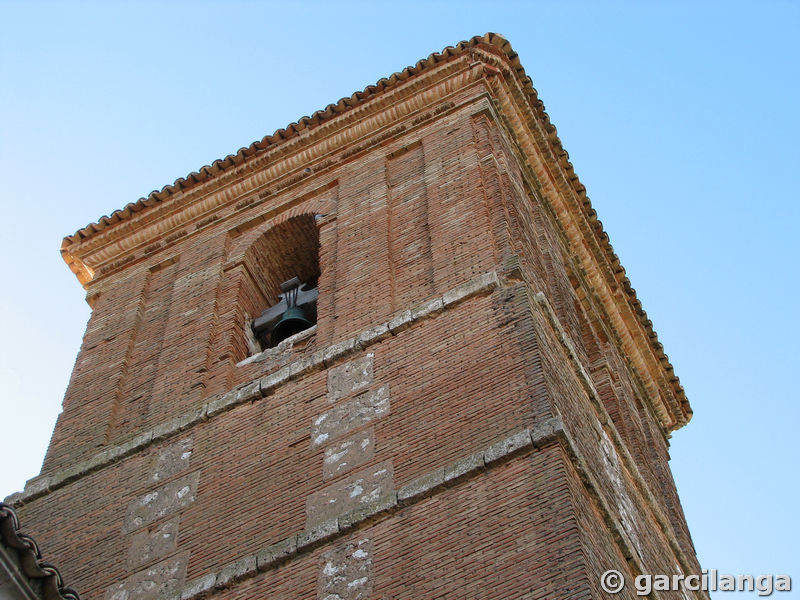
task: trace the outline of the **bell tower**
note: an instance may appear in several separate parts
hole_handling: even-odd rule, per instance
[[[611,568],[630,578],[641,573],[700,573],[668,463],[669,433],[689,422],[691,407],[530,81],[507,39],[488,33],[445,49],[170,185],[65,238],[62,255],[87,292],[92,313],[41,474],[8,499],[84,599],[131,600],[264,597],[333,600],[456,598],[605,598],[599,576]],[[630,585],[618,597],[637,597]]]

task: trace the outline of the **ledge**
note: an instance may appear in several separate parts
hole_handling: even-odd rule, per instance
[[[24,491],[9,495],[4,501],[10,505],[19,506],[60,488],[85,475],[103,468],[147,447],[242,404],[259,400],[269,395],[286,382],[329,367],[346,357],[361,351],[385,339],[455,306],[472,297],[490,293],[501,285],[496,271],[489,271],[445,292],[442,296],[428,300],[414,308],[400,312],[387,322],[368,328],[354,337],[335,343],[308,356],[293,362],[264,377],[250,381],[228,392],[214,396],[200,407],[161,424],[121,444],[110,446],[86,460],[51,474],[33,478],[27,482]]]
[[[516,431],[480,451],[456,460],[444,467],[422,476],[376,501],[318,524],[314,528],[297,532],[278,542],[249,555],[242,556],[221,567],[218,573],[207,573],[188,582],[172,596],[169,600],[190,600],[225,589],[233,582],[250,577],[275,567],[357,528],[392,514],[399,509],[416,503],[463,480],[473,477],[488,468],[492,468],[526,451],[537,450],[563,437],[564,429],[561,417],[553,417],[532,428]]]
[[[263,362],[270,359],[278,358],[286,354],[290,354],[294,345],[312,336],[317,331],[317,324],[314,325],[285,339],[275,346],[249,356],[236,364],[238,368],[252,363]]]

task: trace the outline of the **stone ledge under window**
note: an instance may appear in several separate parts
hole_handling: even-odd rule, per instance
[[[291,355],[293,346],[298,343],[316,334],[317,325],[314,325],[304,330],[285,339],[276,346],[262,351],[247,358],[237,363],[237,367],[245,366],[249,364],[271,360],[287,355]]]

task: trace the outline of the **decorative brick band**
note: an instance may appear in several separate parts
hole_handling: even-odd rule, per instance
[[[376,501],[332,518],[284,539],[253,554],[242,557],[223,566],[218,573],[208,573],[189,582],[171,596],[170,600],[190,600],[225,588],[236,581],[254,576],[259,572],[263,572],[367,523],[390,515],[399,508],[413,504],[463,479],[475,476],[486,468],[490,468],[520,453],[541,448],[563,437],[564,432],[563,423],[560,417],[553,417],[532,428],[519,430],[476,453],[463,457],[444,467],[422,476]]]
[[[501,285],[496,271],[491,271],[476,277],[414,308],[402,311],[386,322],[363,331],[357,336],[331,345],[305,358],[292,362],[269,375],[240,386],[229,392],[216,396],[198,408],[147,431],[122,444],[109,447],[88,459],[51,475],[37,477],[28,481],[24,491],[12,494],[4,500],[8,504],[18,506],[62,487],[87,474],[114,463],[154,443],[165,439],[241,404],[258,400],[269,395],[284,383],[313,372],[333,366],[336,362],[417,324],[474,296],[490,293]]]

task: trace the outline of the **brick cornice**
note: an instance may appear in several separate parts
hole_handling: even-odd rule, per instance
[[[684,391],[628,279],[589,200],[541,103],[529,99],[536,94],[528,79],[520,80],[506,62],[496,57],[486,56],[487,70],[496,68],[490,82],[497,109],[503,117],[497,119],[522,151],[523,163],[529,167],[537,186],[529,180],[529,188],[538,190],[553,212],[573,258],[577,261],[584,279],[585,292],[595,298],[606,314],[624,355],[628,357],[645,388],[654,410],[666,433],[678,429],[690,420],[692,412]]]
[[[62,256],[84,286],[93,281],[100,268],[111,263],[124,262],[132,250],[148,245],[224,209],[251,195],[269,196],[301,182],[312,173],[317,174],[349,159],[351,151],[371,138],[381,138],[386,134],[399,134],[406,130],[392,131],[399,121],[432,116],[421,114],[433,105],[484,76],[481,64],[471,62],[469,56],[460,56],[422,73],[405,85],[394,88],[318,126],[306,129],[278,145],[272,146],[249,159],[198,184],[171,192],[166,199],[129,205],[114,222],[102,227],[92,225],[63,240],[61,250]]]

